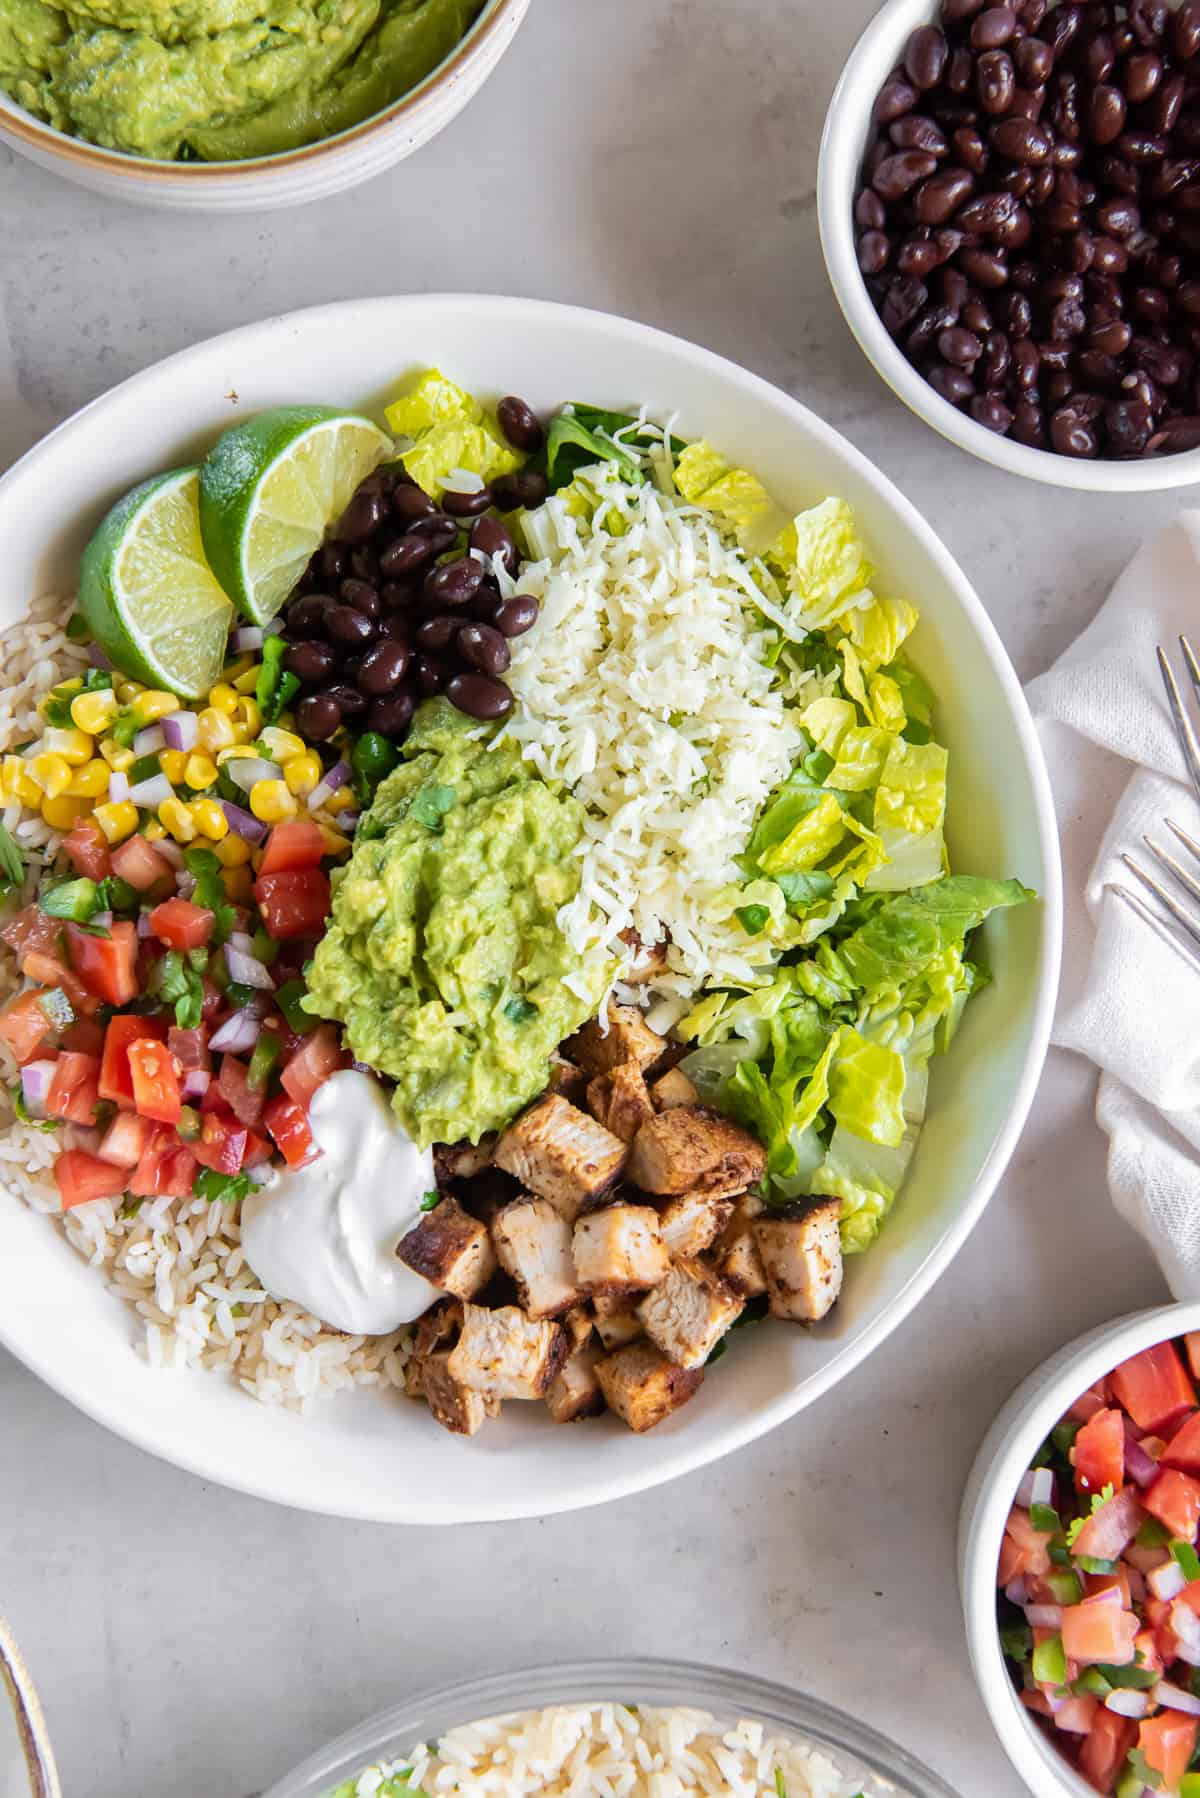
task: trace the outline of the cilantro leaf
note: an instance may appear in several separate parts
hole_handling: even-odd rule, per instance
[[[1112,1483],[1107,1483],[1099,1493],[1093,1494],[1089,1512],[1073,1520],[1067,1531],[1066,1539],[1068,1548],[1073,1550],[1087,1520],[1093,1516],[1110,1500],[1114,1497],[1114,1489]]]
[[[274,724],[300,688],[301,683],[295,675],[281,667],[288,647],[284,637],[275,634],[265,640],[262,653],[262,664],[256,682],[255,695],[264,724]]]
[[[515,1025],[523,1024],[538,1015],[538,1007],[529,1001],[518,995],[514,995],[507,1000],[502,1008],[506,1019]]]
[[[168,950],[160,962],[157,979],[157,989],[164,1002],[174,1005],[176,1025],[182,1029],[193,1029],[200,1025],[204,998],[204,989],[201,976],[178,950]]]
[[[247,1174],[223,1174],[212,1168],[205,1167],[200,1169],[194,1181],[193,1192],[196,1197],[215,1203],[237,1203],[246,1197],[254,1185]]]
[[[44,1132],[52,1132],[60,1129],[61,1119],[49,1119],[41,1120],[33,1118],[28,1111],[23,1095],[22,1085],[19,1079],[9,1087],[16,1116],[22,1123],[28,1124]]]
[[[15,840],[7,827],[0,823],[0,890],[8,891],[21,884],[24,878],[24,862]]]
[[[416,822],[435,832],[441,832],[443,818],[453,808],[457,798],[456,789],[450,786],[434,784],[423,788],[413,797],[408,815]]]
[[[442,1194],[438,1189],[432,1189],[424,1194],[420,1202],[419,1209],[424,1213],[431,1211],[441,1202]]]
[[[770,911],[767,906],[760,904],[753,904],[735,909],[735,915],[747,935],[757,935],[763,930],[770,917]]]

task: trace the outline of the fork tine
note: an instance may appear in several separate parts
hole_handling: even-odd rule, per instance
[[[1196,793],[1200,797],[1200,747],[1185,709],[1173,671],[1163,648],[1160,644],[1155,649],[1177,737]]]
[[[1188,637],[1181,634],[1179,640],[1185,663],[1193,691],[1200,702],[1200,663]]]
[[[1139,896],[1123,885],[1111,882],[1107,889],[1120,899],[1132,910],[1169,946],[1196,971],[1200,973],[1200,956],[1175,934],[1151,908],[1143,902]]]
[[[1172,820],[1168,818],[1164,820],[1167,827],[1176,837],[1198,862],[1200,862],[1200,845],[1186,832]]]
[[[1155,878],[1146,871],[1128,854],[1123,854],[1121,858],[1126,867],[1148,888],[1194,940],[1200,945],[1200,926],[1187,911]]]
[[[1159,864],[1171,874],[1197,902],[1200,902],[1200,882],[1171,855],[1147,835],[1143,835],[1143,843]]]

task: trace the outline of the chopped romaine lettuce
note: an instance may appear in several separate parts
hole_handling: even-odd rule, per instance
[[[493,417],[471,395],[434,369],[424,372],[411,392],[390,404],[385,410],[388,427],[396,437],[411,440],[399,455],[408,473],[426,492],[437,498],[443,493],[446,476],[461,468],[489,482],[522,466],[525,457],[506,443]]]

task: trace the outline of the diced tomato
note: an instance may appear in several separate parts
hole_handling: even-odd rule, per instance
[[[200,1138],[190,1146],[200,1164],[226,1174],[235,1174],[242,1168],[249,1132],[244,1125],[228,1122],[216,1112],[204,1114]]]
[[[1172,1468],[1163,1470],[1143,1495],[1142,1502],[1146,1510],[1164,1524],[1173,1537],[1195,1543],[1200,1522],[1200,1483],[1186,1474]]]
[[[211,1066],[211,1057],[207,1042],[208,1032],[202,1027],[185,1029],[170,1025],[167,1034],[167,1042],[172,1054],[184,1070],[199,1069],[208,1070]]]
[[[1099,1493],[1109,1483],[1118,1491],[1124,1483],[1125,1439],[1124,1419],[1120,1411],[1108,1407],[1095,1412],[1079,1431],[1070,1452],[1070,1459],[1075,1471],[1075,1487],[1081,1494]]]
[[[150,1133],[155,1127],[151,1121],[130,1110],[118,1112],[109,1125],[98,1151],[100,1158],[118,1167],[127,1168],[135,1166],[139,1161]]]
[[[166,1023],[161,1017],[118,1015],[110,1019],[105,1036],[99,1084],[99,1097],[114,1101],[120,1106],[133,1108],[134,1094],[128,1055],[129,1046],[134,1040],[151,1038],[162,1043],[166,1037]]]
[[[99,1076],[101,1063],[99,1057],[71,1051],[63,1051],[58,1055],[46,1102],[47,1116],[66,1120],[87,1126],[95,1121],[95,1106],[99,1100]]]
[[[39,1002],[42,995],[37,991],[24,992],[6,1005],[0,1013],[0,1039],[7,1043],[18,1063],[22,1065],[36,1058],[43,1047],[53,1040],[54,1034],[46,1013]]]
[[[1200,1332],[1192,1332],[1185,1335],[1184,1340],[1188,1363],[1192,1376],[1200,1380]]]
[[[1110,1377],[1111,1388],[1117,1401],[1130,1415],[1141,1432],[1155,1432],[1179,1411],[1196,1407],[1196,1394],[1173,1342],[1166,1341],[1154,1345],[1118,1366]]]
[[[180,897],[173,897],[157,905],[149,914],[149,925],[155,936],[169,947],[182,951],[203,946],[211,936],[216,917],[210,909],[200,906]]]
[[[1090,1732],[1098,1705],[1098,1699],[1090,1694],[1067,1699],[1053,1714],[1054,1725],[1059,1731],[1084,1736]]]
[[[260,1165],[270,1160],[273,1154],[273,1149],[270,1141],[253,1130],[247,1130],[247,1141],[242,1164],[243,1168]]]
[[[227,1105],[240,1122],[250,1127],[258,1125],[263,1113],[265,1094],[248,1086],[248,1065],[231,1054],[224,1054],[217,1083]]]
[[[1049,1571],[1051,1565],[1048,1548],[1052,1534],[1034,1531],[1028,1511],[1014,1507],[1009,1517],[1001,1548],[998,1582],[1002,1586],[1023,1575],[1027,1577],[1041,1577]]]
[[[1124,1563],[1119,1563],[1115,1574],[1085,1574],[1084,1579],[1085,1592],[1088,1598],[1106,1592],[1115,1592],[1122,1607],[1127,1610],[1133,1609],[1129,1576],[1129,1570]]]
[[[104,1197],[117,1197],[125,1191],[126,1172],[86,1151],[74,1148],[59,1155],[55,1164],[54,1172],[63,1210]]]
[[[1163,1661],[1153,1630],[1144,1629],[1139,1631],[1135,1641],[1135,1658],[1138,1664],[1153,1672],[1162,1673],[1164,1669]]]
[[[1165,1709],[1156,1716],[1145,1720],[1139,1725],[1138,1748],[1148,1765],[1161,1775],[1163,1786],[1169,1791],[1176,1790],[1191,1761],[1200,1731],[1200,1719]]]
[[[265,1108],[263,1116],[267,1128],[289,1167],[296,1168],[303,1166],[313,1157],[315,1146],[306,1113],[289,1095],[282,1093],[271,1100]]]
[[[153,1126],[133,1175],[128,1177],[129,1190],[136,1196],[160,1196],[183,1197],[191,1194],[197,1166],[196,1158],[188,1147],[180,1142],[173,1128],[160,1124]]]
[[[1101,1707],[1097,1711],[1091,1730],[1081,1747],[1078,1765],[1081,1774],[1100,1794],[1111,1794],[1135,1739],[1137,1725]]]
[[[108,844],[98,825],[90,818],[85,817],[77,820],[63,839],[62,847],[77,874],[100,882],[113,872]]]
[[[253,892],[268,933],[274,939],[296,938],[319,934],[330,911],[331,897],[329,879],[322,869],[291,869],[262,876],[254,883]]]
[[[207,974],[201,977],[204,994],[202,1003],[201,1018],[204,1025],[211,1027],[225,1009],[224,995]]]
[[[63,1034],[61,1041],[64,1048],[98,1057],[102,1056],[105,1037],[105,1026],[93,1017],[76,1019]]]
[[[1163,1466],[1176,1468],[1195,1475],[1200,1475],[1200,1411],[1185,1419],[1181,1426],[1172,1436],[1160,1458]]]
[[[1134,1656],[1134,1642],[1139,1630],[1139,1619],[1132,1613],[1124,1610],[1115,1594],[1113,1602],[1089,1601],[1063,1608],[1061,1622],[1063,1649],[1068,1658],[1084,1664],[1097,1663],[1124,1665],[1131,1663]]]
[[[64,993],[74,1011],[86,1015],[94,1013],[98,1008],[99,1001],[79,976],[61,956],[40,949],[28,948],[23,955],[21,964],[24,975],[37,985],[47,989],[58,988]]]
[[[139,1036],[130,1043],[127,1052],[132,1081],[134,1107],[141,1115],[163,1123],[177,1124],[181,1115],[180,1070],[165,1043],[152,1037]]]
[[[149,891],[161,882],[173,880],[174,870],[165,857],[141,834],[134,834],[111,853],[112,871],[139,892]]]
[[[300,1041],[302,1046],[290,1058],[283,1070],[280,1080],[284,1089],[299,1105],[306,1107],[315,1091],[333,1072],[350,1066],[351,1056],[341,1048],[336,1030],[332,1024],[324,1024]]]
[[[1088,1421],[1107,1405],[1107,1400],[1101,1384],[1088,1389],[1075,1400],[1066,1413],[1069,1419],[1083,1423]]]
[[[1144,1521],[1142,1505],[1136,1488],[1126,1486],[1086,1520],[1075,1541],[1074,1552],[1078,1555],[1099,1559],[1118,1560]]]
[[[135,925],[130,921],[114,921],[107,937],[92,936],[73,923],[67,923],[66,932],[71,963],[87,990],[101,1000],[116,1006],[128,1004],[137,994],[136,966],[137,944]]]
[[[1020,1700],[1029,1710],[1048,1719],[1053,1715],[1050,1703],[1045,1694],[1040,1688],[1031,1688],[1020,1691]]]
[[[24,973],[24,957],[28,952],[59,955],[62,921],[46,916],[37,905],[28,905],[17,912],[0,930],[0,939],[13,949],[19,966]]]
[[[272,830],[264,850],[258,871],[260,878],[280,872],[318,867],[327,850],[324,835],[319,825],[311,819],[303,818],[277,824]]]

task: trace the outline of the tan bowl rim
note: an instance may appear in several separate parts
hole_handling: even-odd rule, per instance
[[[11,1629],[0,1615],[0,1702],[6,1697],[11,1704],[30,1783],[31,1798],[62,1798],[60,1783],[41,1705],[30,1674]]]
[[[340,133],[291,150],[260,157],[210,163],[161,162],[151,158],[106,149],[72,137],[34,118],[7,96],[0,93],[0,127],[32,147],[49,151],[57,158],[115,175],[166,186],[201,179],[229,182],[269,174],[301,165],[331,151],[340,151],[396,122],[456,75],[487,43],[519,0],[493,0],[490,9],[485,10],[451,52],[421,83],[377,113]]]

